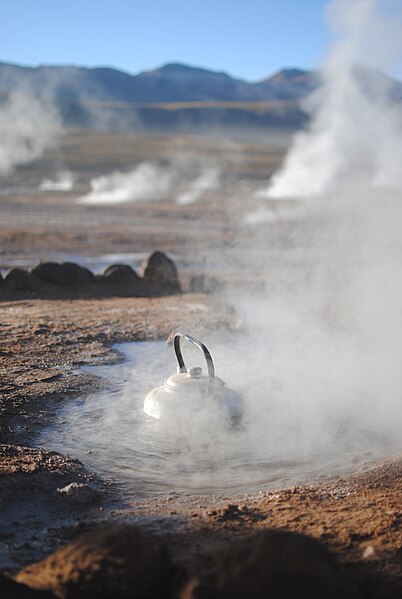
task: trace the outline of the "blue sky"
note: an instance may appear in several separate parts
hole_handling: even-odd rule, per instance
[[[200,0],[196,3],[188,0],[0,0],[0,60],[35,66],[39,64],[72,64],[88,66],[111,66],[133,73],[151,69],[169,62],[180,62],[227,72],[234,76],[254,81],[270,75],[284,67],[316,68],[321,65],[327,53],[332,35],[325,18],[327,0]],[[377,25],[366,35],[369,40],[377,38],[381,45],[390,45],[386,39],[402,40],[402,0],[336,0],[337,4],[346,7],[346,22],[350,21],[354,5],[377,6],[377,12],[391,15],[390,21],[394,26],[394,32],[389,36],[390,24],[383,30]],[[395,66],[384,70],[402,79],[402,61],[400,57]],[[376,53],[375,45],[368,50]]]
[[[1,0],[0,60],[30,65],[44,64],[76,64],[88,66],[112,66],[134,73],[174,61],[225,71],[235,76],[250,80],[259,80],[283,67],[316,68],[321,62],[328,44],[328,34],[323,15],[326,0],[202,0],[195,2],[188,0],[131,0],[67,0]]]

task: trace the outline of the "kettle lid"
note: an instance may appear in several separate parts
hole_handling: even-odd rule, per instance
[[[213,380],[210,380],[210,376],[203,375],[201,367],[193,367],[191,368],[187,368],[185,372],[179,372],[169,377],[164,384],[169,390],[182,392],[193,391],[199,391],[204,393],[213,392],[224,386],[224,382],[218,377],[214,376]]]
[[[174,350],[178,364],[177,369],[177,375],[173,375],[166,383],[168,387],[177,388],[176,385],[185,383],[187,389],[191,384],[192,388],[203,388],[204,384],[206,386],[205,390],[209,396],[213,397],[215,392],[215,370],[211,354],[206,346],[201,342],[192,336],[179,332],[174,335],[173,342]],[[198,367],[192,369],[188,369],[185,364],[182,354],[180,345],[182,338],[193,344],[201,350],[204,356],[207,366],[208,376],[202,376],[202,370]]]

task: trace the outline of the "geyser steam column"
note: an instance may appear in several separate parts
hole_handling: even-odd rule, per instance
[[[59,114],[53,102],[46,100],[39,100],[35,97],[35,93],[27,87],[23,92],[13,92],[6,100],[0,103],[0,176],[12,173],[15,167],[24,164],[28,164],[41,156],[48,149],[54,147],[57,143],[61,133],[61,123]]]
[[[309,128],[305,131],[298,133],[281,169],[273,177],[266,194],[271,198],[304,197],[336,191],[343,187],[359,184],[365,187],[402,187],[401,168],[402,145],[401,126],[401,92],[397,103],[391,101],[396,89],[395,83],[382,74],[379,69],[388,69],[400,59],[402,20],[401,3],[384,0],[333,0],[327,4],[327,17],[336,39],[322,70],[322,85],[305,102],[303,107],[312,120]]]
[[[275,429],[283,431],[286,444],[282,455],[288,455],[292,446],[302,455],[317,447],[337,453],[346,447],[360,456],[365,448],[378,457],[401,449],[402,403],[402,370],[400,364],[402,352],[402,93],[396,94],[401,85],[385,76],[379,69],[389,69],[401,39],[402,23],[402,6],[400,2],[365,0],[334,0],[328,4],[328,17],[337,37],[323,70],[321,87],[307,100],[306,107],[311,116],[310,127],[296,136],[282,167],[273,177],[265,192],[268,203],[245,223],[250,255],[266,278],[266,285],[259,295],[250,293],[245,297],[231,296],[250,331],[254,352],[254,370],[266,373],[258,390],[266,390],[261,400],[247,398],[256,426],[269,424],[266,396],[270,398],[270,405],[278,405]],[[293,213],[275,211],[271,198],[280,201],[287,198],[301,199]]]

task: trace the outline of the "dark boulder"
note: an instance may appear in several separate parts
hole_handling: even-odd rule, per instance
[[[215,292],[221,288],[222,286],[218,280],[213,277],[203,274],[193,276],[190,280],[189,287],[190,292],[199,293],[211,293]]]
[[[52,262],[46,262],[38,265],[32,271],[32,275],[44,283],[50,284],[59,287],[74,287],[72,288],[86,287],[92,284],[94,280],[94,275],[89,270],[74,263],[66,262],[61,264]]]
[[[15,292],[28,291],[32,291],[35,287],[33,279],[30,273],[24,269],[18,268],[13,268],[7,275],[5,279],[5,285],[7,290]]]
[[[4,287],[5,286],[5,282],[1,272],[0,270],[0,289]]]
[[[301,534],[280,530],[267,530],[263,532],[231,544],[229,548],[216,557],[211,572],[200,580],[192,579],[182,593],[182,599],[265,599],[272,597],[280,599],[357,599],[360,594],[330,553],[316,540]]]
[[[81,536],[43,561],[27,567],[17,575],[16,580],[34,588],[53,592],[55,596],[64,599],[86,599],[90,597],[117,599],[159,599],[172,597],[174,584],[177,576],[177,570],[172,564],[168,549],[155,537],[134,525],[111,525],[97,528],[90,532]]]
[[[32,275],[40,281],[46,283],[54,285],[60,287],[66,287],[67,283],[64,270],[61,264],[52,262],[46,262],[38,265],[31,271]]]
[[[172,259],[162,252],[158,251],[155,251],[144,261],[141,267],[141,274],[143,279],[151,283],[154,287],[156,293],[160,295],[176,294],[181,292],[181,287],[176,266]]]
[[[122,264],[115,264],[110,266],[106,269],[98,280],[102,283],[113,286],[130,287],[138,287],[141,283],[141,279],[133,269],[131,266]]]
[[[70,286],[75,287],[86,287],[91,285],[95,282],[95,277],[93,273],[88,269],[74,263],[66,262],[61,265],[64,270],[66,278]]]

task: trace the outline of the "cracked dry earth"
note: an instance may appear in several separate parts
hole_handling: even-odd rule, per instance
[[[0,304],[1,362],[0,549],[1,567],[8,576],[0,576],[0,591],[4,597],[30,596],[69,597],[99,596],[208,597],[246,597],[275,596],[261,593],[267,576],[275,590],[275,573],[269,573],[266,564],[258,569],[258,553],[281,555],[282,545],[286,546],[284,561],[288,580],[300,579],[300,565],[307,556],[314,556],[313,571],[318,573],[328,550],[342,570],[341,587],[325,574],[325,584],[317,595],[309,582],[305,595],[302,586],[276,597],[304,596],[402,598],[402,459],[394,458],[345,478],[332,479],[318,485],[233,496],[182,495],[174,491],[145,501],[123,501],[115,484],[100,478],[77,460],[34,447],[37,434],[52,421],[59,407],[76,394],[103,387],[105,381],[80,371],[80,365],[111,363],[123,359],[111,346],[116,342],[165,338],[173,331],[197,322],[200,331],[206,327],[232,327],[233,315],[206,295],[188,295],[154,299],[130,298],[7,301]],[[149,545],[149,556],[158,556],[151,574],[139,561],[136,573],[148,571],[147,578],[158,580],[159,587],[150,587],[136,594],[124,587],[134,574],[131,564],[125,571],[123,565],[135,549],[123,541],[128,533],[144,548],[148,547],[144,534],[149,534],[166,548],[169,556]],[[81,555],[80,535],[84,531],[84,546],[95,546],[100,557],[95,570],[106,575],[100,587],[91,586],[94,578],[77,570],[86,562]],[[305,536],[276,537],[267,532],[278,529],[308,535],[320,543],[311,546]],[[243,566],[254,550],[254,560],[246,572]],[[55,550],[67,546],[48,560],[40,562]],[[300,539],[308,545],[299,551]],[[115,546],[119,560],[112,556]],[[17,575],[18,585],[9,577]],[[256,535],[250,547],[250,535]]]

